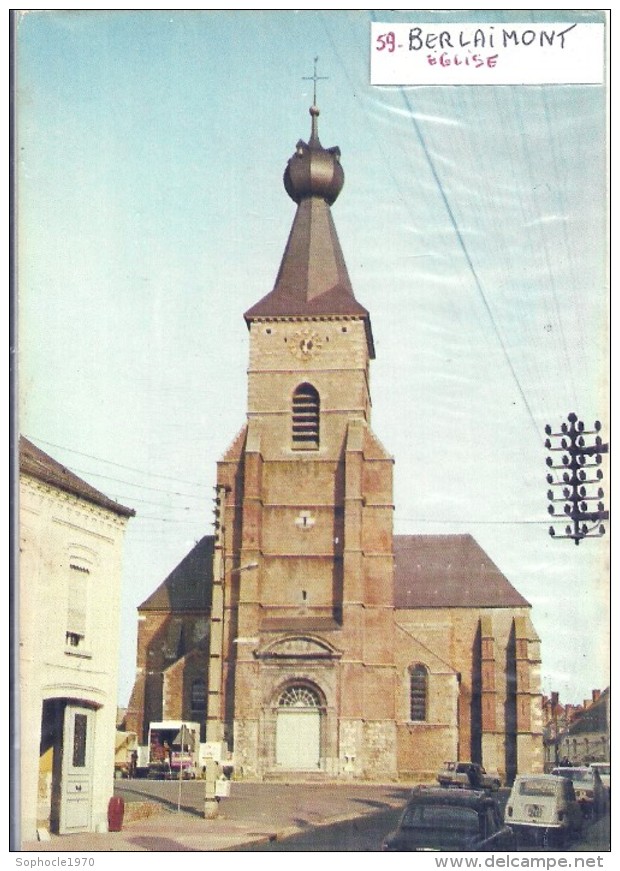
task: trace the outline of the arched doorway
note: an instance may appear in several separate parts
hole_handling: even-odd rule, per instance
[[[315,770],[319,768],[321,755],[321,702],[317,692],[306,685],[295,684],[286,688],[278,698],[276,730],[276,765],[287,770]]]

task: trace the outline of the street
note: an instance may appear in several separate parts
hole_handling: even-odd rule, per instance
[[[243,851],[295,851],[300,852],[323,851],[380,851],[383,838],[395,827],[411,788],[397,784],[380,786],[372,784],[293,784],[233,782],[230,797],[220,802],[220,816],[231,821],[252,819],[258,831],[265,834],[265,842],[243,848]],[[124,798],[125,803],[152,801],[161,804],[167,812],[178,811],[195,819],[203,816],[205,781],[172,781],[136,779],[117,781],[115,792]],[[605,816],[587,826],[581,839],[572,843],[566,850],[606,852],[610,849],[610,821],[608,811]],[[526,842],[517,849],[528,852],[542,849]],[[508,790],[500,790],[500,801],[506,802]]]
[[[244,851],[296,851],[300,852],[321,851],[380,851],[384,836],[395,828],[401,813],[400,809],[384,811],[357,819],[318,828],[285,839],[244,849]],[[587,827],[582,838],[566,847],[562,852],[579,851],[604,852],[610,850],[609,825],[609,813],[606,817]],[[527,852],[542,851],[541,847],[525,842],[519,845],[515,852]]]

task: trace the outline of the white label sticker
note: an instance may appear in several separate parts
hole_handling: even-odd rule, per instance
[[[604,80],[605,32],[603,23],[477,24],[371,23],[371,85],[468,85],[475,84],[496,85],[519,84],[601,84]]]

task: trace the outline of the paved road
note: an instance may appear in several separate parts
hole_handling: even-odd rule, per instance
[[[315,851],[380,851],[384,836],[396,827],[401,811],[393,810],[382,812],[356,820],[319,828],[278,841],[247,848],[243,851],[279,852],[284,851],[310,852]],[[562,852],[575,851],[593,851],[601,853],[610,850],[609,831],[609,816],[606,821],[590,826],[581,840],[573,843]],[[529,843],[522,843],[517,851],[528,852],[541,851],[541,847]]]
[[[315,828],[306,833],[292,836],[281,841],[277,841],[246,848],[242,851],[278,852],[283,851],[305,852],[322,851],[346,852],[351,851],[380,851],[384,837],[395,828],[402,811],[398,808],[379,812],[363,818]]]
[[[276,831],[292,827],[305,828],[341,818],[349,818],[372,811],[403,806],[410,792],[410,787],[399,785],[352,784],[302,783],[298,784],[233,782],[231,796],[220,803],[220,816],[232,820],[254,820],[266,830]],[[202,818],[204,811],[204,781],[183,781],[179,790],[179,781],[135,780],[115,781],[115,794],[122,796],[126,804],[138,801],[157,801],[170,810],[177,810],[180,795],[180,811]]]
[[[231,820],[255,819],[263,832],[277,832],[292,825],[304,832],[250,847],[246,851],[380,851],[383,839],[396,825],[410,789],[399,785],[383,786],[360,784],[349,785],[253,783],[233,783],[232,796],[221,803],[221,815]],[[116,791],[128,803],[135,801],[158,801],[170,810],[176,810],[180,801],[181,812],[196,818],[203,815],[204,781],[183,781],[179,790],[179,781],[117,780]],[[610,820],[608,815],[587,826],[582,839],[568,847],[568,851],[593,851],[601,853],[610,850]],[[540,849],[530,844],[523,844],[520,849],[527,852]],[[501,790],[499,797],[502,804],[506,801],[508,790]],[[324,823],[342,816],[343,822]]]

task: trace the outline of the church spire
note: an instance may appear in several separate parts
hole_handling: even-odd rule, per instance
[[[335,202],[344,184],[344,172],[340,164],[340,147],[323,148],[318,137],[317,120],[319,113],[316,103],[316,81],[323,77],[316,76],[316,64],[313,77],[315,102],[310,109],[312,127],[309,142],[299,140],[285,170],[283,180],[286,192],[298,206],[273,290],[244,314],[248,325],[256,319],[290,317],[351,317],[364,319],[368,343],[369,357],[375,357],[369,313],[355,298],[341,248],[331,214],[330,206]]]

